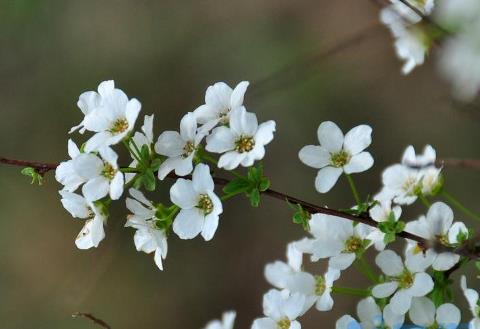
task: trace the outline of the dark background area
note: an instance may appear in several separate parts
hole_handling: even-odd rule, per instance
[[[115,79],[117,86],[142,102],[142,115],[155,113],[155,136],[164,130],[176,130],[181,116],[202,104],[206,87],[217,81],[227,81],[231,86],[244,79],[253,82],[245,97],[246,108],[257,113],[260,121],[274,119],[277,123],[276,137],[267,149],[265,168],[274,188],[322,205],[344,209],[354,202],[343,179],[327,196],[316,193],[313,184],[316,171],[300,163],[296,154],[303,145],[317,143],[316,130],[321,121],[334,120],[345,131],[358,124],[369,123],[374,129],[372,152],[377,165],[367,173],[354,176],[363,195],[379,190],[381,169],[398,160],[408,143],[420,149],[428,142],[435,146],[440,157],[480,157],[478,111],[473,107],[460,106],[451,100],[448,86],[437,76],[433,52],[426,64],[406,77],[400,75],[401,63],[395,58],[391,37],[385,28],[378,26],[340,52],[326,58],[305,62],[309,58],[378,23],[378,9],[368,1],[223,1],[217,0],[195,1],[80,1],[0,0],[0,154],[7,157],[54,162],[67,158],[67,131],[81,120],[81,113],[75,104],[81,92],[95,89],[101,80]],[[1,166],[0,174],[0,327],[5,328],[94,328],[88,320],[70,318],[77,311],[90,312],[105,320],[114,328],[201,328],[210,319],[220,317],[223,310],[234,309],[238,312],[236,328],[248,328],[253,318],[262,315],[261,298],[269,287],[263,277],[263,265],[276,259],[283,259],[286,243],[305,235],[300,227],[291,223],[291,210],[280,201],[263,198],[260,209],[251,209],[243,198],[227,203],[215,239],[207,243],[200,238],[188,241],[171,237],[164,272],[157,271],[151,255],[136,252],[133,242],[133,229],[123,229],[127,212],[122,201],[117,203],[108,222],[107,237],[96,250],[81,251],[75,248],[74,239],[84,223],[73,219],[61,206],[53,173],[48,174],[44,187],[31,186],[18,168]],[[479,172],[446,168],[447,189],[478,212]],[[346,313],[354,314],[355,300],[339,296],[333,312],[323,313],[312,310],[301,320],[304,328],[334,327],[335,319]],[[350,270],[342,277],[341,286],[354,286],[367,283],[355,272]],[[167,201],[169,181],[153,198]],[[287,65],[292,69],[268,80],[264,80]],[[469,279],[473,287],[475,275]]]

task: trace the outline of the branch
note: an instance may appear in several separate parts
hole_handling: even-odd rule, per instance
[[[334,216],[361,223],[373,227],[378,228],[378,223],[366,214],[358,215],[351,214],[338,210],[316,205],[281,192],[272,189],[268,189],[262,193],[276,199],[300,205],[310,213],[319,213]],[[408,232],[404,231],[397,234],[401,238],[413,240],[424,250],[431,247],[435,248],[439,252],[453,252],[472,259],[480,258],[480,251],[469,241],[463,245],[457,248],[443,246]],[[56,168],[59,165],[55,163],[45,163],[11,159],[0,157],[0,163],[17,166],[28,166],[38,170],[43,170],[45,173]],[[228,184],[231,180],[218,177],[213,177],[215,184],[221,186]],[[179,177],[171,172],[167,177],[174,179]]]
[[[460,168],[473,169],[480,170],[480,159],[472,159],[452,158],[448,158],[444,159],[441,159],[437,161],[438,166],[442,166],[454,168]]]
[[[97,325],[107,329],[111,329],[113,328],[104,321],[98,318],[89,313],[75,312],[77,313],[72,314],[72,318],[84,317],[90,320]]]

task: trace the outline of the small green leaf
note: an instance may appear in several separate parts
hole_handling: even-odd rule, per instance
[[[262,177],[258,186],[259,190],[262,192],[263,192],[269,189],[270,185],[270,180],[268,178],[264,177],[263,178]]]
[[[144,146],[143,144],[140,151],[141,155],[140,153],[141,158],[144,162],[148,163],[150,159],[150,151],[148,145],[144,144]]]
[[[150,167],[153,171],[157,171],[162,163],[163,162],[162,159],[158,158],[155,158],[155,159],[151,161]]]
[[[260,194],[259,190],[255,188],[249,194],[250,204],[254,207],[258,207],[260,202]]]
[[[250,181],[244,178],[236,178],[232,180],[229,183],[224,186],[223,191],[226,194],[230,194],[245,190],[246,189],[251,186]]]
[[[31,167],[26,167],[21,170],[21,174],[22,174],[26,176],[31,177],[31,184],[37,183],[38,185],[42,185],[43,183],[43,176],[35,169]]]
[[[142,176],[142,180],[143,184],[148,191],[154,191],[156,186],[156,182],[154,173],[151,169],[147,169],[143,175]]]

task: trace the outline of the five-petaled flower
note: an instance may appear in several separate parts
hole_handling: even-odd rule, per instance
[[[342,172],[347,174],[363,172],[367,170],[373,166],[374,161],[370,153],[364,151],[371,143],[371,136],[372,130],[370,126],[364,125],[360,125],[351,129],[345,136],[338,126],[329,120],[321,123],[317,131],[317,135],[320,145],[308,145],[302,148],[299,153],[299,157],[302,162],[308,166],[318,169],[320,169],[315,180],[315,186],[318,192],[322,193],[326,193],[334,186]]]

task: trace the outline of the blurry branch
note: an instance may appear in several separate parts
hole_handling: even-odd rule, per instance
[[[311,214],[319,213],[334,216],[361,223],[376,228],[378,227],[378,223],[370,217],[367,212],[357,215],[351,214],[344,211],[329,208],[325,206],[319,206],[278,191],[272,189],[268,189],[261,193],[270,197],[298,205]],[[472,259],[476,259],[480,258],[480,248],[468,241],[461,246],[457,248],[439,245],[433,242],[416,235],[404,231],[397,234],[399,237],[415,241],[424,250],[430,248],[434,248],[439,251],[444,252],[453,252]],[[0,156],[0,163],[3,163],[16,166],[29,166],[35,169],[41,170],[45,173],[56,168],[59,164],[34,162],[2,158]],[[229,179],[217,177],[213,177],[215,184],[219,186],[223,186],[229,183]],[[173,174],[169,174],[168,177],[174,179],[179,177]]]
[[[377,22],[377,24],[367,27],[348,37],[340,41],[331,47],[323,51],[313,54],[302,59],[291,63],[284,66],[277,71],[260,80],[254,81],[251,85],[251,93],[254,97],[265,93],[275,91],[290,84],[297,84],[304,81],[315,74],[314,68],[328,58],[361,43],[380,30],[381,24]]]
[[[437,165],[446,167],[450,168],[454,168],[473,169],[480,170],[480,159],[472,159],[452,158],[448,158],[444,159],[441,159],[437,161]]]
[[[72,318],[77,318],[82,317],[86,318],[90,320],[94,323],[101,327],[108,329],[112,329],[113,328],[104,321],[96,317],[89,313],[75,312],[77,313],[72,314]]]

